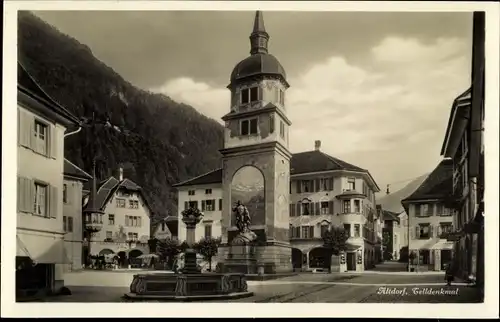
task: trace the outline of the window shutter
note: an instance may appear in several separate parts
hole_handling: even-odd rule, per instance
[[[202,200],[202,211],[205,211],[206,207],[206,201],[204,200]]]
[[[142,227],[142,221],[141,223],[142,219],[139,215],[139,217],[137,217],[137,221],[138,227]]]
[[[58,140],[55,126],[49,126],[47,127],[48,131],[49,147],[49,152],[48,154],[51,158],[56,159],[58,154]]]
[[[414,228],[416,228],[415,233],[415,237],[418,238],[420,237],[420,229],[419,229],[420,227],[418,225]]]
[[[310,238],[314,238],[314,226],[309,226],[309,236]]]
[[[295,229],[295,236],[296,238],[300,238],[300,226],[298,227],[293,228]]]
[[[437,236],[439,237],[442,233],[442,229],[441,225],[438,225],[437,228]]]
[[[30,202],[31,189],[29,185],[30,183],[29,179],[22,177],[18,177],[18,185],[17,190],[18,200],[17,198],[18,204],[18,212],[33,212],[32,207]]]
[[[434,226],[430,225],[429,228],[429,237],[432,238],[434,237]]]
[[[314,179],[316,190],[316,192],[321,191],[320,183],[320,179],[316,179],[315,181]]]
[[[26,193],[25,191],[26,198],[26,202],[27,212],[30,213],[34,213],[35,197],[36,192],[35,188],[35,184],[34,180],[25,178],[25,185]]]
[[[58,206],[58,192],[57,187],[51,186],[49,186],[49,205],[50,218],[57,218]]]
[[[321,203],[317,202],[315,204],[316,211],[316,215],[320,215],[320,204]]]
[[[222,199],[219,199],[219,211],[222,211]]]
[[[19,141],[20,145],[25,146],[23,147],[31,148],[31,138],[34,133],[34,121],[32,117],[26,112],[20,109],[18,110],[19,120],[19,127],[18,131],[19,135]]]
[[[212,202],[213,209],[215,212],[216,208],[216,199],[213,199]]]
[[[297,186],[297,193],[301,193],[302,192],[301,185],[302,181],[301,180],[297,180],[296,182]]]
[[[129,225],[129,216],[125,216],[125,226],[128,227]]]
[[[293,217],[294,216],[295,208],[293,202],[291,205],[290,203],[289,214],[290,212],[290,217]]]
[[[188,201],[185,201],[184,206],[185,211],[187,208],[188,210],[189,205]]]
[[[297,211],[296,216],[300,216],[301,214],[301,204],[300,202],[296,204],[296,207]]]
[[[334,178],[332,177],[330,178],[329,179],[329,190],[332,191],[334,190]]]
[[[330,214],[334,214],[334,201],[329,201],[329,212]]]
[[[309,180],[310,190],[310,192],[315,192],[315,180]]]

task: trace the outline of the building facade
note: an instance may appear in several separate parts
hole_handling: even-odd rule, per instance
[[[452,257],[453,242],[447,241],[448,235],[454,231],[453,212],[447,207],[447,201],[451,194],[453,171],[453,161],[449,159],[444,159],[440,163],[417,189],[414,193],[402,201],[402,204],[408,214],[409,245],[408,245],[410,257],[409,268],[416,271],[426,271],[431,270],[438,271],[445,270],[447,265],[451,263]]]
[[[484,225],[483,221],[484,201],[484,107],[484,73],[485,55],[484,51],[485,33],[485,12],[473,12],[473,53],[471,83],[471,88],[457,98],[453,103],[441,152],[443,156],[453,159],[453,180],[452,184],[453,194],[449,201],[449,206],[454,210],[456,231],[450,240],[455,241],[455,261],[461,278],[475,277],[479,285],[484,285]]]
[[[408,247],[408,217],[406,212],[396,213],[386,210],[381,209],[383,220],[384,260],[392,260],[399,261],[401,258],[402,251],[404,247]]]
[[[168,226],[168,218],[165,218],[157,224],[155,228],[154,227],[153,237],[159,240],[172,239],[177,238],[177,236],[174,236],[170,230]]]
[[[63,210],[63,220],[64,242],[65,250],[70,262],[66,267],[66,271],[77,270],[83,268],[83,230],[84,232],[82,211],[83,203],[83,185],[93,178],[90,175],[66,159],[64,161],[64,179],[62,192]]]
[[[291,248],[292,263],[295,270],[307,270],[324,269],[327,262],[323,248],[322,233],[331,225],[337,225],[345,228],[349,234],[346,262],[347,270],[360,271],[371,267],[381,260],[376,256],[381,246],[382,227],[381,221],[374,208],[375,194],[379,189],[368,171],[332,157],[320,151],[320,142],[316,141],[314,150],[292,155],[291,162],[292,173],[289,187],[289,213],[288,226],[290,230],[289,241]],[[222,198],[222,168],[176,185],[178,192],[178,207],[180,212],[190,206],[198,206],[205,215],[203,221],[197,226],[196,233],[197,240],[209,235],[215,238],[223,236],[219,224],[223,218],[222,208],[225,204]],[[179,240],[186,240],[186,226],[179,220]],[[213,207],[206,208],[207,200],[215,200]]]
[[[123,170],[120,168],[120,174],[118,179],[111,177],[100,184],[96,194],[96,208],[103,212],[97,219],[100,226],[100,231],[93,233],[91,237],[87,232],[84,232],[84,259],[90,255],[116,254],[121,258],[134,258],[143,254],[149,254],[148,240],[150,239],[151,231],[150,221],[151,211],[141,187],[129,179],[123,178]],[[90,207],[88,196],[84,202],[85,207]],[[84,218],[84,222],[89,222],[92,218]]]
[[[16,267],[16,292],[18,296],[26,296],[38,292],[58,292],[64,284],[63,271],[65,266],[69,261],[65,253],[64,242],[63,217],[64,134],[68,127],[80,126],[78,120],[64,108],[50,98],[37,84],[22,64],[18,61],[18,143],[17,156],[18,160],[17,175],[17,217],[16,234],[17,238]]]

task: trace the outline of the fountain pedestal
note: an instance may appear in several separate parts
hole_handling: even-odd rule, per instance
[[[213,300],[225,300],[252,296],[253,292],[248,292],[246,279],[244,274],[237,274],[201,273],[197,266],[196,257],[196,253],[192,248],[195,236],[195,228],[203,216],[199,210],[194,208],[190,208],[182,212],[182,220],[186,224],[187,232],[187,236],[186,241],[190,247],[185,253],[185,265],[181,274],[159,273],[152,273],[138,274],[134,275],[130,288],[130,292],[124,295],[125,299],[134,300],[180,301]]]

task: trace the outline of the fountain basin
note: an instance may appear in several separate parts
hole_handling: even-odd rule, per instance
[[[253,292],[248,292],[246,278],[244,274],[234,273],[225,273],[227,274],[215,273],[180,274],[156,273],[154,274],[138,274],[134,275],[130,288],[130,292],[123,295],[130,300],[148,300],[171,301],[198,301],[235,299],[253,296]]]

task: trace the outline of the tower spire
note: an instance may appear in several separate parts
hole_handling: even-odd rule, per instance
[[[255,16],[253,30],[250,36],[251,49],[250,54],[254,55],[257,54],[264,53],[264,54],[268,53],[268,45],[269,35],[265,29],[263,15],[261,11],[256,11]]]

